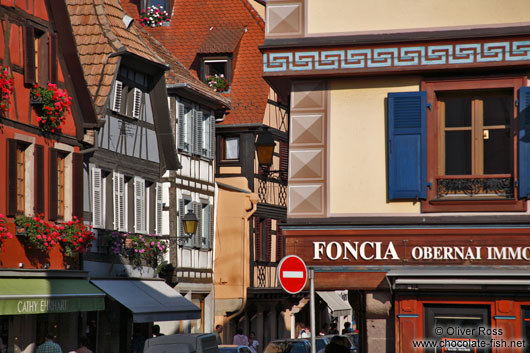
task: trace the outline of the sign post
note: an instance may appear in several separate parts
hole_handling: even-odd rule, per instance
[[[293,255],[290,255],[283,258],[278,265],[277,273],[280,284],[285,291],[290,294],[296,294],[303,290],[309,276],[310,282],[310,318],[311,340],[311,352],[316,353],[316,347],[315,338],[316,334],[315,321],[315,304],[314,281],[314,270],[312,269],[308,271],[306,266],[303,260],[297,256]]]

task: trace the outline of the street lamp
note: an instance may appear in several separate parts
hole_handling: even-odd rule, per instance
[[[177,238],[177,240],[179,244],[183,244],[187,242],[196,232],[198,227],[198,219],[196,215],[194,214],[192,210],[188,210],[188,212],[183,216],[181,220],[182,222],[185,235]]]
[[[272,134],[268,131],[268,127],[266,125],[261,133],[259,133],[257,140],[255,143],[255,147],[257,152],[258,161],[259,165],[264,166],[271,167],[272,163],[273,154],[275,146],[275,142]]]

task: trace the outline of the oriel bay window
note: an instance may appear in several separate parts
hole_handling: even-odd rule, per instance
[[[526,107],[530,101],[530,95],[522,77],[423,81],[420,92],[389,93],[388,98],[388,146],[389,200],[408,199],[422,200],[422,211],[427,212],[504,210],[509,211],[525,211],[526,205],[522,199],[530,195],[530,161],[525,156],[530,143],[530,135],[525,135],[525,126],[528,113]],[[517,110],[516,101],[520,104]]]

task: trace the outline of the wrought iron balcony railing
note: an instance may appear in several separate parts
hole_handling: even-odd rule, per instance
[[[259,197],[259,202],[274,205],[286,207],[287,189],[287,176],[285,171],[271,171],[264,174],[260,174],[256,175],[257,189]]]
[[[471,176],[445,177],[437,179],[437,194],[438,198],[457,197],[479,197],[510,198],[514,198],[514,183],[511,175],[483,175],[479,176]]]

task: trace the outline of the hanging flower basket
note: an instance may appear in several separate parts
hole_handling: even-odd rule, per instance
[[[47,222],[43,219],[43,215],[33,217],[19,216],[15,219],[16,230],[16,234],[22,242],[26,244],[30,248],[38,249],[43,252],[49,252],[56,243],[57,231],[56,233],[55,225]]]
[[[49,83],[46,89],[41,86],[35,85],[30,92],[30,102],[35,108],[38,117],[39,127],[42,132],[53,133],[59,133],[65,120],[65,114],[70,110],[71,100],[66,91],[59,88],[55,84]]]

